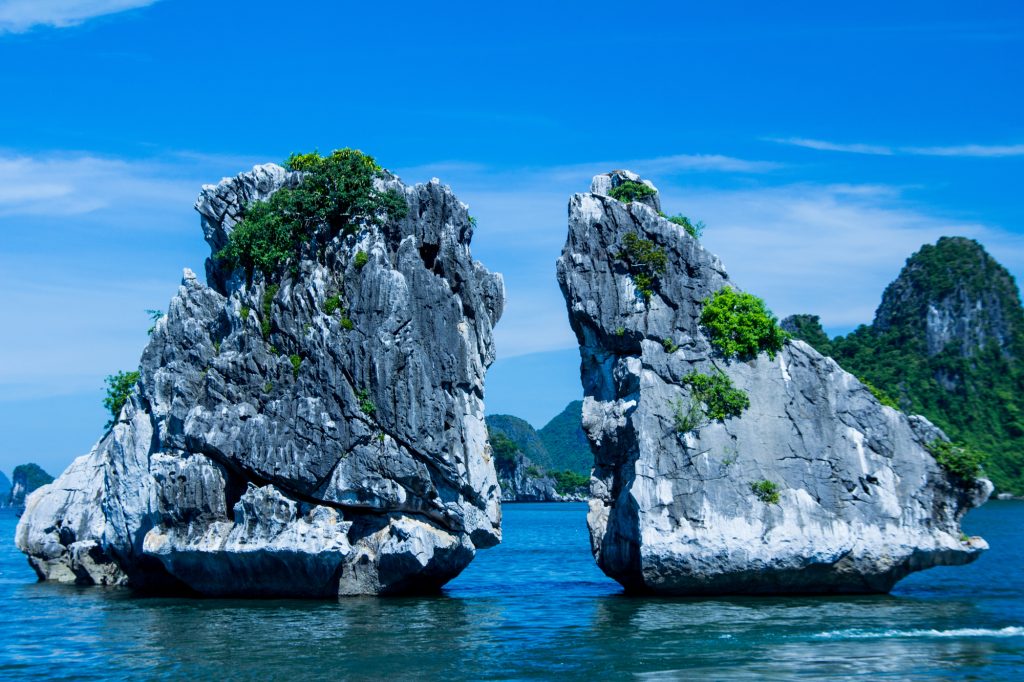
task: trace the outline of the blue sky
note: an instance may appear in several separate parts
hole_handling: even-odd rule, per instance
[[[1019,278],[1024,271],[1024,115],[1024,7],[1018,2],[861,2],[850,8],[833,3],[685,2],[490,3],[208,2],[189,0],[0,0],[0,288],[4,321],[0,344],[0,470],[34,459],[55,473],[101,435],[103,375],[135,365],[146,340],[147,308],[165,309],[186,265],[200,272],[207,251],[192,204],[200,185],[297,151],[357,146],[412,183],[436,176],[451,185],[479,219],[473,254],[506,278],[509,304],[497,331],[499,358],[488,379],[488,410],[518,414],[540,426],[579,394],[576,352],[554,276],[554,262],[564,240],[567,197],[588,188],[592,174],[628,166],[658,184],[666,208],[707,222],[705,244],[720,255],[738,284],[764,297],[776,313],[814,312],[837,334],[870,320],[882,290],[917,247],[948,233],[976,237]]]

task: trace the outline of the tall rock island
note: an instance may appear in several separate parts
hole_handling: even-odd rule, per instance
[[[914,570],[972,562],[987,546],[983,539],[963,536],[958,522],[968,509],[983,503],[992,490],[975,465],[929,421],[883,405],[866,385],[805,343],[787,338],[760,300],[735,288],[719,259],[700,246],[693,223],[681,216],[665,218],[655,186],[626,170],[595,177],[590,191],[570,198],[568,239],[556,268],[572,326],[579,341],[584,392],[583,425],[595,457],[588,520],[593,552],[601,569],[631,591],[675,594],[772,593],[880,593]]]
[[[165,316],[159,319],[108,432],[53,483],[30,496],[16,538],[41,579],[164,590],[185,588],[206,595],[273,595],[321,597],[434,590],[460,573],[478,550],[500,542],[500,493],[489,449],[483,406],[484,374],[494,358],[492,330],[504,306],[503,280],[470,257],[474,221],[449,188],[436,181],[409,187],[359,152],[344,149],[329,156],[294,155],[285,166],[263,165],[204,189],[195,204],[213,254],[207,262],[207,286],[188,270]]]

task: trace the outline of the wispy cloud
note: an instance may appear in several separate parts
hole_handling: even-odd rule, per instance
[[[1024,144],[1006,145],[985,145],[967,144],[969,145],[924,147],[911,147],[901,148],[901,152],[909,154],[932,156],[971,157],[999,157],[1024,156]]]
[[[972,144],[945,146],[927,146],[923,147],[905,146],[893,147],[881,145],[854,143],[839,143],[807,138],[792,137],[788,138],[768,138],[771,142],[823,151],[885,156],[900,155],[989,158],[1024,156],[1024,144],[996,145],[986,145]]]
[[[9,33],[21,33],[38,26],[61,28],[78,25],[92,18],[147,6],[153,4],[159,0],[0,0],[0,34]]]
[[[789,138],[769,138],[773,142],[823,151],[830,151],[860,154],[883,155],[890,155],[894,153],[891,148],[879,145],[857,144],[846,144],[806,138],[793,137]]]
[[[120,223],[141,227],[137,219],[167,210],[188,212],[203,183],[214,182],[223,175],[236,173],[253,165],[254,158],[175,152],[154,158],[126,160],[79,153],[48,153],[36,155],[19,154],[0,150],[0,218],[11,216],[97,217],[112,225]]]

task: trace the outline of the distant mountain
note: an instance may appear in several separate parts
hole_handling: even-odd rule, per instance
[[[589,475],[581,475],[571,471],[548,470],[532,462],[514,442],[500,430],[489,427],[489,435],[496,471],[501,488],[503,502],[537,502],[580,501],[586,499],[589,491]]]
[[[36,464],[30,463],[17,466],[13,471],[11,488],[7,500],[10,507],[23,507],[26,496],[40,487],[54,481],[53,477]]]
[[[581,475],[589,476],[593,463],[592,455],[586,438],[581,426],[582,410],[582,401],[573,401],[538,432],[523,419],[510,415],[492,415],[485,418],[491,432],[499,432],[507,436],[532,463],[547,470],[558,471],[568,470]]]
[[[551,466],[557,469],[564,469],[588,475],[593,467],[593,456],[585,434],[581,426],[582,410],[582,401],[572,401],[560,414],[555,417],[538,432],[550,458]]]
[[[552,465],[549,453],[536,430],[526,420],[510,415],[491,415],[486,417],[486,421],[489,431],[502,433],[512,441],[522,453],[535,464],[548,468]]]
[[[833,358],[846,369],[874,385],[880,393],[890,396],[905,412],[922,414],[941,427],[954,441],[960,441],[990,456],[986,472],[999,491],[1024,495],[1024,312],[1015,279],[974,240],[956,237],[940,239],[935,245],[925,245],[908,259],[900,275],[886,288],[872,325],[863,325],[847,336],[828,340],[816,316],[793,316],[783,321],[783,328]]]
[[[7,504],[10,494],[12,486],[10,479],[2,472],[0,472],[0,508]]]

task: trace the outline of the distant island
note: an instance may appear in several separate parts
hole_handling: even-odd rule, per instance
[[[16,466],[12,474],[12,479],[8,479],[4,473],[0,471],[0,507],[6,507],[21,510],[24,506],[26,496],[42,486],[51,482],[55,479],[34,462]]]

